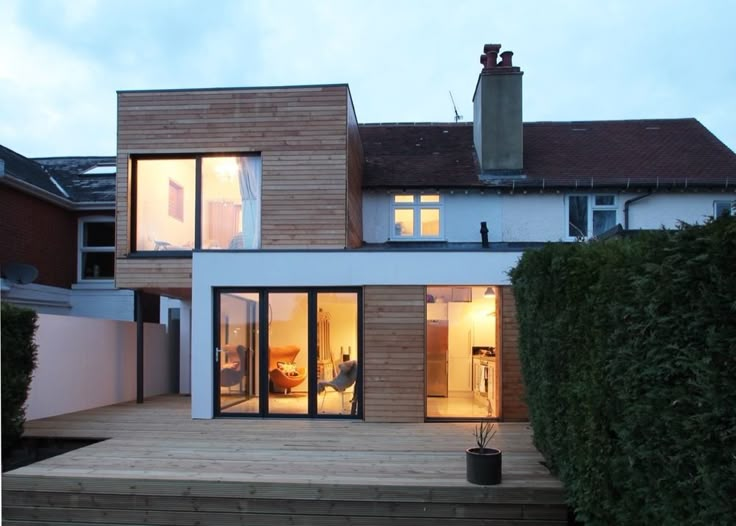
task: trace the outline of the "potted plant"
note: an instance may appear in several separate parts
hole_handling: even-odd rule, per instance
[[[502,454],[499,449],[488,447],[489,443],[496,433],[496,425],[488,421],[482,421],[476,426],[473,431],[477,446],[466,449],[466,475],[469,482],[482,485],[492,485],[501,483],[502,473]]]

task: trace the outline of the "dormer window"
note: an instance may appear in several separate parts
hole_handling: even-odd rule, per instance
[[[442,200],[440,194],[397,194],[392,196],[391,216],[392,214],[390,240],[441,240],[443,235],[442,212]]]

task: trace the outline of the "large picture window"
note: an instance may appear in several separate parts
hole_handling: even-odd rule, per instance
[[[260,244],[261,162],[260,156],[207,156],[159,159],[141,158],[134,160],[135,208],[134,213],[135,251],[190,251],[196,248],[207,250],[238,249],[258,249]]]
[[[440,194],[399,194],[393,196],[391,211],[392,217],[390,239],[395,240],[437,240],[442,239],[442,203]]]

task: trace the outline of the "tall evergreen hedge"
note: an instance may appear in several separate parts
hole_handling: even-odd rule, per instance
[[[3,456],[13,447],[22,434],[25,420],[25,405],[32,376],[36,363],[37,348],[34,339],[37,323],[37,315],[34,311],[2,303],[0,315],[1,374],[2,418],[2,448]]]
[[[679,230],[647,233],[631,238],[584,244],[556,244],[525,254],[511,274],[518,307],[522,369],[536,445],[563,482],[576,513],[588,525],[723,525],[736,523],[736,217],[723,217],[701,226],[682,226]]]

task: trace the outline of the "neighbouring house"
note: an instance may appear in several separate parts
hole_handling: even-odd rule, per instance
[[[75,157],[30,159],[0,145],[0,270],[2,274],[2,300],[32,308],[41,313],[125,320],[133,320],[133,292],[116,289],[114,285],[115,205],[115,157]],[[18,264],[36,269],[37,275],[31,283],[19,282],[14,271]]]
[[[117,177],[116,285],[121,288],[180,299],[191,312],[191,343],[183,340],[181,364],[191,363],[192,417],[201,418],[232,416],[289,416],[361,418],[371,421],[421,422],[427,420],[490,417],[508,421],[527,419],[518,355],[516,311],[507,273],[524,251],[546,242],[574,242],[618,230],[673,228],[679,221],[696,222],[734,208],[736,173],[736,155],[694,119],[522,123],[522,71],[498,45],[486,45],[474,97],[474,123],[359,124],[348,85],[132,91],[118,92],[118,150]]]

